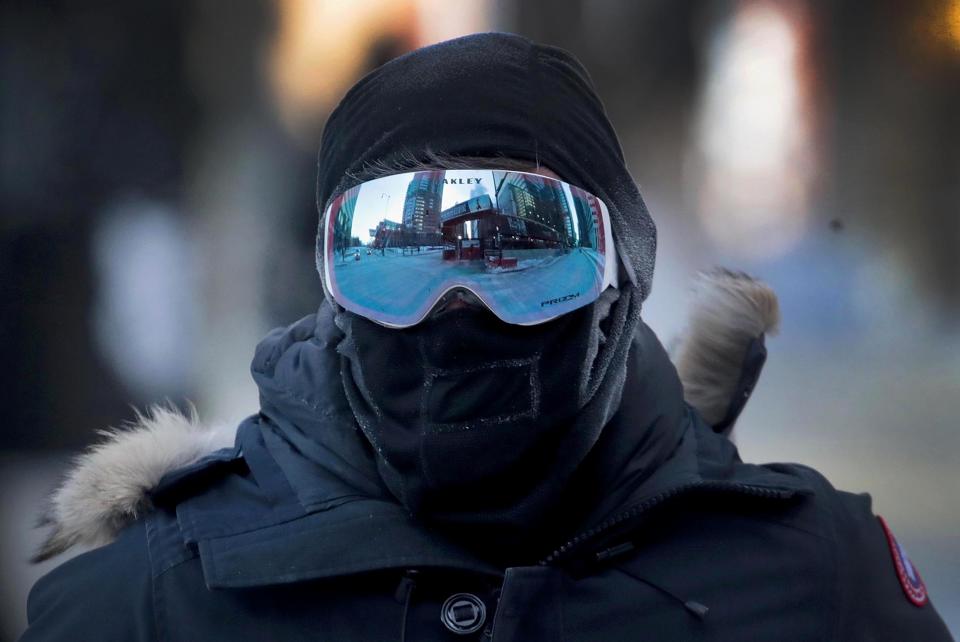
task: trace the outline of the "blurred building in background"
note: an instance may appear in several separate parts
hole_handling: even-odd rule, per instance
[[[5,366],[0,395],[5,420],[0,452],[0,639],[11,639],[23,628],[26,589],[45,567],[27,567],[35,514],[70,454],[95,439],[95,429],[132,419],[134,405],[193,400],[207,418],[237,418],[257,410],[256,390],[247,372],[254,345],[267,330],[314,311],[322,294],[313,259],[315,154],[325,117],[358,76],[406,50],[458,35],[493,29],[515,32],[574,51],[592,73],[660,232],[659,266],[645,317],[666,342],[682,331],[694,273],[717,264],[749,271],[769,281],[780,294],[784,322],[759,387],[735,433],[745,460],[795,460],[816,466],[843,489],[869,491],[916,561],[947,624],[960,635],[960,430],[960,0],[859,3],[763,0],[676,2],[665,0],[469,0],[453,4],[430,0],[271,0],[236,2],[40,2],[6,1],[0,9],[0,349]]]

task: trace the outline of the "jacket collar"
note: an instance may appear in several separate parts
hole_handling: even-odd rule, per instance
[[[336,497],[333,489],[323,501],[304,506],[266,445],[274,429],[262,416],[250,418],[238,429],[238,451],[220,453],[221,459],[242,459],[247,470],[223,477],[205,491],[177,504],[176,513],[183,540],[198,547],[207,586],[211,588],[233,588],[288,583],[393,568],[442,567],[498,576],[501,572],[452,542],[429,531],[411,519],[398,504],[381,497],[348,494]]]
[[[375,464],[361,435],[353,429],[352,414],[334,386],[317,385],[317,380],[339,381],[338,360],[327,358],[334,349],[322,318],[307,317],[284,331],[274,333],[259,347],[252,369],[261,390],[262,413],[240,427],[237,444],[249,472],[225,477],[208,491],[181,503],[176,511],[184,538],[198,546],[207,584],[212,588],[277,584],[392,568],[441,567],[498,575],[502,571],[454,541],[410,518],[380,483]],[[672,366],[652,332],[643,325],[630,363],[632,376],[619,412],[604,431],[595,455],[586,464],[581,483],[593,483],[604,489],[596,508],[580,521],[580,543],[601,543],[607,531],[621,532],[633,523],[623,515],[637,517],[651,500],[684,490],[708,487],[739,495],[769,488],[771,498],[788,498],[804,490],[795,479],[763,467],[742,464],[731,442],[712,433],[686,405]]]
[[[716,498],[717,505],[738,499],[746,499],[784,504],[812,494],[814,489],[792,469],[777,470],[772,466],[746,464],[741,461],[735,447],[727,438],[712,431],[697,414],[691,411],[683,439],[675,452],[642,484],[636,487],[615,511],[592,521],[540,563],[568,565],[577,573],[605,558],[608,552],[631,540],[654,519],[658,508],[682,501],[686,498],[707,493]]]
[[[215,487],[178,505],[177,515],[184,538],[198,547],[206,583],[211,588],[234,588],[290,583],[386,569],[439,568],[460,570],[495,576],[504,572],[438,532],[431,531],[409,517],[397,503],[381,498],[350,496],[307,510],[299,501],[265,446],[263,428],[255,418],[243,425],[238,440],[250,474],[225,477]],[[612,543],[629,537],[653,500],[675,501],[688,492],[706,490],[732,496],[762,496],[779,503],[812,492],[798,477],[739,462],[733,445],[696,422],[689,424],[680,446],[661,468],[630,495],[626,502],[602,521],[585,523],[585,536],[576,541],[578,552],[593,554]],[[566,563],[565,558],[544,559],[546,563]]]

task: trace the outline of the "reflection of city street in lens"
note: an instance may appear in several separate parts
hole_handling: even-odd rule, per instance
[[[383,254],[387,248],[409,248],[411,253],[425,247],[445,247],[444,257],[449,260],[486,260],[489,265],[500,268],[509,266],[502,252],[509,249],[553,249],[567,251],[578,246],[604,250],[599,223],[599,205],[595,198],[579,189],[538,175],[513,172],[453,170],[449,171],[429,170],[404,175],[402,210],[387,216],[392,195],[380,192],[380,200],[387,204],[376,227],[367,229],[370,246]],[[346,197],[338,210],[336,239],[339,247],[354,245],[364,231],[353,225],[353,213],[358,196]],[[400,185],[393,185],[394,195],[401,196]],[[379,190],[371,185],[369,191]]]
[[[334,226],[332,259],[336,286],[353,304],[394,317],[399,324],[421,316],[441,292],[454,285],[469,287],[503,318],[521,322],[547,307],[559,314],[579,306],[599,294],[604,264],[604,236],[598,199],[580,189],[539,175],[491,170],[428,170],[390,177],[348,191],[333,203],[331,214]],[[365,232],[370,240],[364,249],[359,238]]]

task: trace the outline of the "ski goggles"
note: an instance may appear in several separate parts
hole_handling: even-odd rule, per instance
[[[503,322],[524,325],[538,324],[594,302],[608,286],[617,287],[617,265],[608,209],[599,198],[574,185],[538,174],[513,171],[460,169],[416,171],[381,177],[353,187],[333,199],[324,212],[322,257],[327,290],[343,308],[383,325],[401,329],[421,322],[445,295],[459,288],[469,291]]]

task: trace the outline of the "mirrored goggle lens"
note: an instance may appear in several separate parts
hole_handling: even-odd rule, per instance
[[[607,208],[597,197],[576,186],[537,174],[495,170],[430,170],[387,176],[363,183],[339,195],[329,204],[324,217],[324,264],[327,287],[340,306],[387,326],[406,327],[421,322],[444,294],[457,287],[471,291],[504,322],[519,324],[537,324],[593,302],[608,285],[616,286],[616,266]]]

